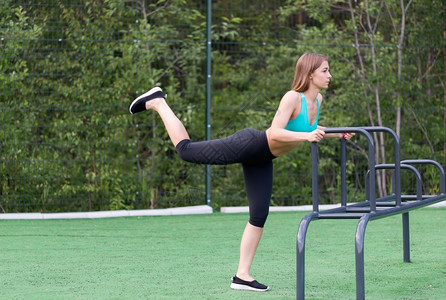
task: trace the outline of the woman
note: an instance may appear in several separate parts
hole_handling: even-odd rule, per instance
[[[250,217],[241,239],[239,265],[236,275],[232,279],[231,288],[242,290],[267,291],[269,287],[257,282],[250,274],[250,269],[263,231],[263,227],[268,216],[270,200],[272,192],[273,172],[272,160],[292,150],[305,142],[318,142],[325,137],[342,137],[342,134],[325,134],[322,127],[318,125],[319,110],[323,100],[320,90],[328,87],[331,77],[328,60],[324,55],[313,53],[304,53],[297,62],[292,87],[282,98],[270,128],[265,131],[260,131],[252,129],[243,129],[228,137],[221,139],[199,142],[191,142],[186,129],[167,104],[162,90],[158,87],[152,89],[134,100],[129,109],[132,114],[146,110],[154,110],[158,112],[179,155],[185,161],[202,164],[224,164],[241,163],[244,171],[245,187],[248,199]],[[345,139],[350,139],[354,134],[344,134]]]

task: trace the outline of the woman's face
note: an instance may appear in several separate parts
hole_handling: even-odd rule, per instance
[[[327,61],[324,61],[314,72],[310,74],[310,81],[315,87],[319,89],[323,89],[328,88],[329,82],[332,77],[329,71],[329,65]]]

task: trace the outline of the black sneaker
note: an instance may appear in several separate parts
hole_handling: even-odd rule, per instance
[[[163,90],[159,87],[155,87],[150,90],[137,98],[133,101],[129,108],[130,113],[134,114],[146,110],[145,104],[146,102],[156,98],[165,98],[165,96],[162,91]]]
[[[269,287],[260,283],[255,280],[250,282],[249,281],[245,281],[241,279],[236,276],[235,276],[233,277],[232,278],[232,282],[230,286],[232,289],[239,290],[243,290],[258,291],[262,292],[270,290],[269,289]]]

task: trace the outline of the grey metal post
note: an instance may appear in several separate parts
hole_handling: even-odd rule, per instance
[[[211,45],[211,34],[212,0],[207,0],[207,8],[206,41],[206,88],[206,140],[211,140],[211,113],[210,115],[211,107]],[[211,166],[206,164],[206,183],[205,181],[206,189],[206,204],[211,206]]]
[[[340,161],[341,167],[341,204],[342,206],[346,206],[347,202],[347,198],[346,169],[346,140],[343,138],[340,139],[341,147],[340,151],[341,155],[341,163]]]
[[[394,139],[395,162],[395,185],[394,192],[396,196],[396,204],[397,206],[401,206],[401,167],[400,144],[400,140],[396,133],[389,129],[389,131],[392,135]]]
[[[410,242],[409,223],[409,214],[410,213],[406,212],[402,214],[403,236],[403,261],[408,263],[409,261],[410,263]]]
[[[358,223],[356,233],[355,245],[356,279],[356,300],[365,300],[365,290],[364,267],[364,240],[366,227],[370,218],[370,214],[367,214],[362,217]]]
[[[318,212],[319,210],[319,203],[318,198],[319,200],[318,185],[318,170],[317,143],[313,142],[311,147],[312,167],[312,186],[313,206],[313,212]]]
[[[317,217],[318,213],[313,213],[308,215],[307,215],[301,220],[297,235],[297,245],[296,243],[297,253],[296,259],[297,267],[297,286],[296,290],[297,300],[305,300],[305,243],[307,230],[310,223],[313,218]]]
[[[297,250],[296,252],[297,282],[296,292],[297,296],[297,300],[305,300],[305,242],[307,229],[312,219],[318,216],[318,210],[319,212],[318,203],[319,205],[318,196],[318,166],[317,147],[317,143],[313,142],[311,146],[312,168],[312,183],[313,205],[313,213],[308,215],[303,218],[298,229],[296,246]]]
[[[369,187],[370,189],[369,185],[370,171],[368,170],[366,174],[365,181],[365,201],[369,201],[370,197],[369,192]]]
[[[376,212],[376,199],[375,182],[375,178],[376,174],[375,169],[375,155],[374,157],[375,148],[373,142],[374,141],[369,140],[369,152],[368,156],[369,160],[369,169],[370,173],[369,182],[369,190],[368,195],[369,193],[370,208],[371,212]]]

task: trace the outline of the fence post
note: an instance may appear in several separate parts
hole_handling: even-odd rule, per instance
[[[212,0],[207,0],[207,8],[206,41],[206,89],[206,141],[211,139],[211,84],[211,49],[212,45],[211,38],[212,40],[211,34]],[[206,165],[206,204],[210,206],[211,204],[211,165]]]

